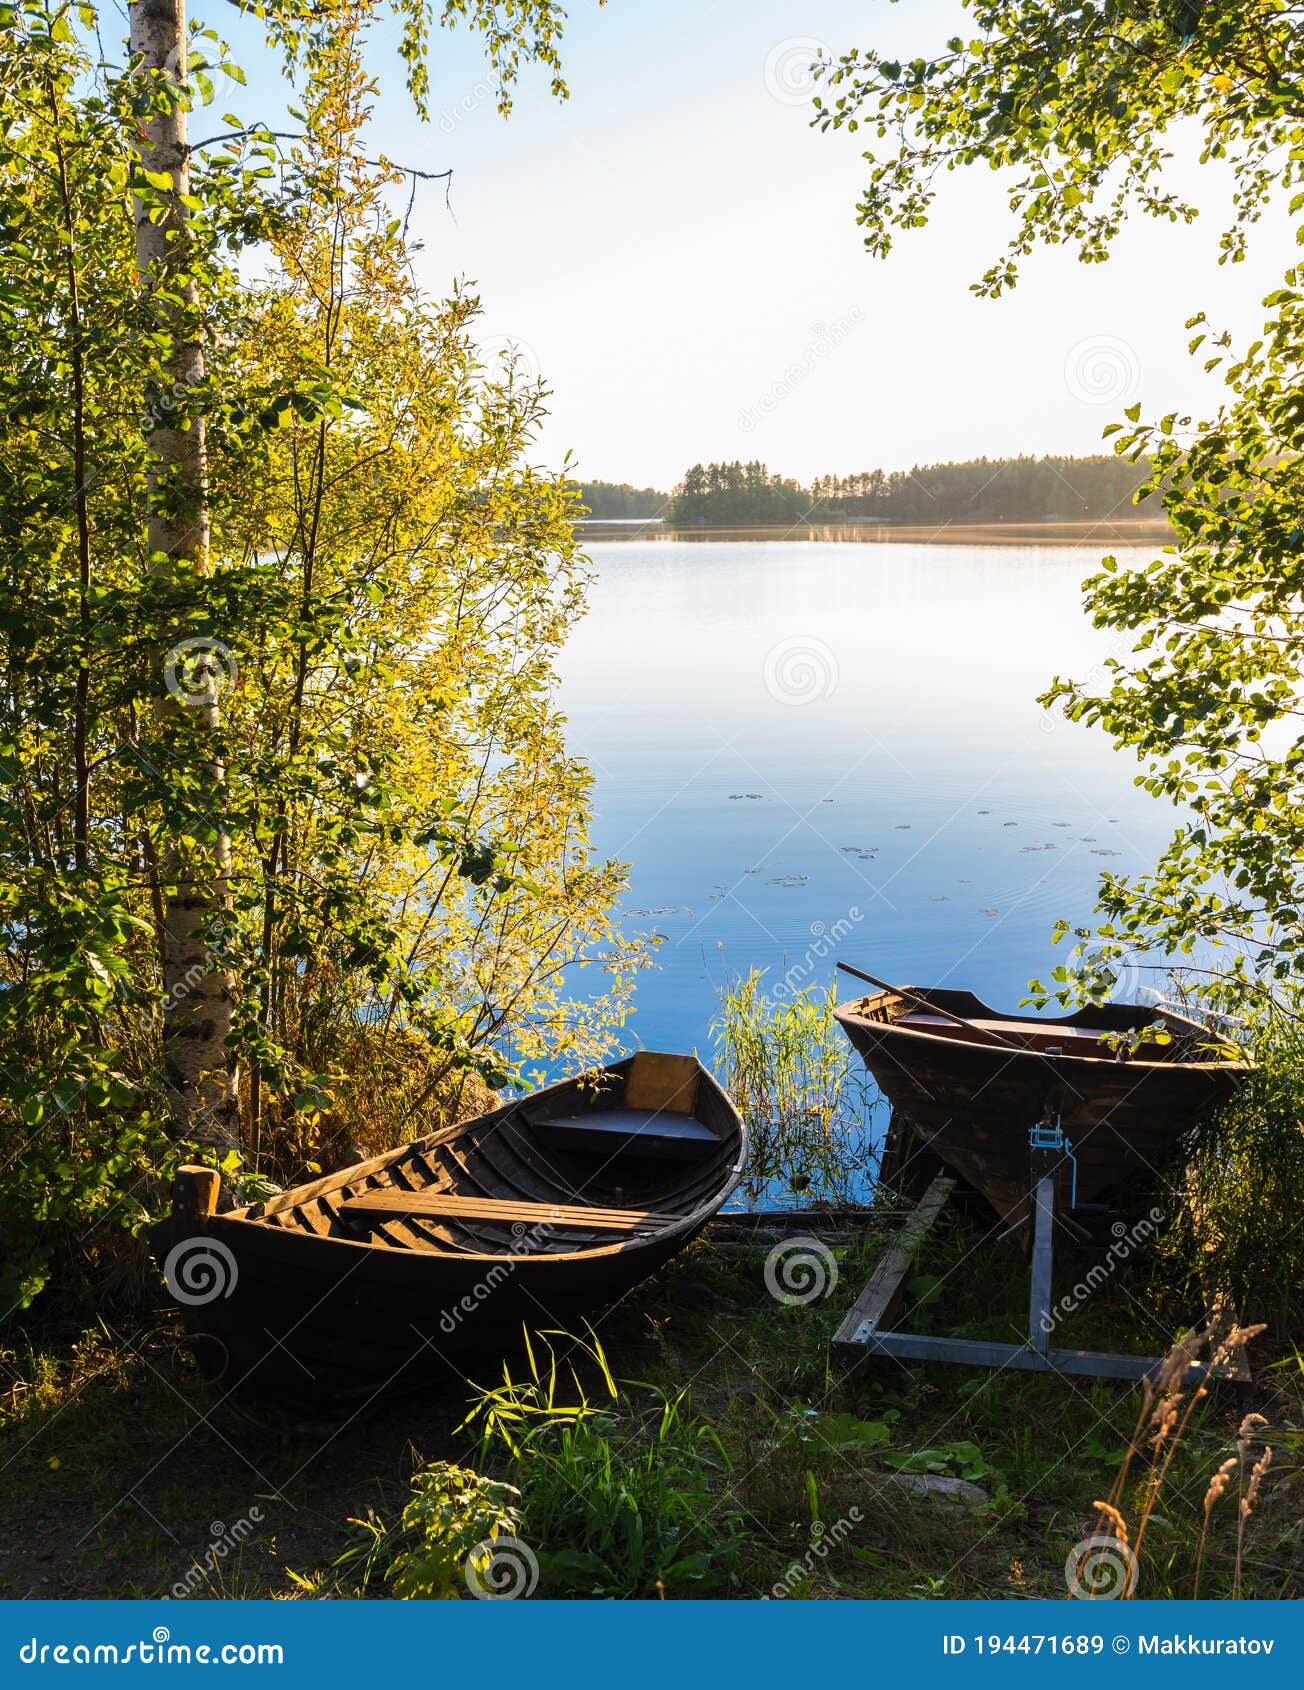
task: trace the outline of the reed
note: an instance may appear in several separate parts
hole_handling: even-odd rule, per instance
[[[1189,1198],[1160,1247],[1193,1287],[1212,1267],[1230,1285],[1245,1316],[1267,1321],[1277,1333],[1298,1329],[1304,1273],[1304,1230],[1299,1226],[1304,1194],[1304,1023],[1280,1014],[1257,1029],[1250,1051],[1258,1067],[1232,1103],[1201,1124],[1188,1167]]]
[[[836,992],[809,990],[777,1001],[765,991],[766,971],[754,970],[724,988],[711,1030],[717,1050],[717,1071],[748,1125],[751,1145],[744,1187],[750,1201],[788,1193],[836,1202],[865,1196],[872,1187],[879,1155],[874,1124],[876,1104],[864,1071],[834,1019]]]
[[[1171,1348],[1155,1381],[1146,1380],[1138,1422],[1108,1497],[1095,1503],[1098,1534],[1115,1538],[1125,1555],[1136,1565],[1165,1484],[1197,1410],[1210,1394],[1207,1382],[1188,1383],[1184,1375],[1208,1345],[1205,1335],[1187,1334]],[[1245,1555],[1245,1531],[1273,1457],[1273,1449],[1254,1434],[1269,1423],[1261,1414],[1246,1414],[1237,1432],[1236,1453],[1217,1466],[1205,1491],[1191,1597],[1198,1597],[1213,1510],[1236,1478],[1237,1500],[1237,1531],[1232,1597],[1240,1599]],[[1264,1332],[1265,1327],[1233,1328],[1209,1354],[1210,1368],[1218,1369],[1245,1344]],[[1147,1468],[1136,1488],[1134,1526],[1125,1511],[1132,1471],[1141,1462]],[[1263,1446],[1247,1477],[1245,1468],[1251,1450],[1257,1443]]]

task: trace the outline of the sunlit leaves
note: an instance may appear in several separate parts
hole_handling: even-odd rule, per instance
[[[22,52],[0,57],[0,222],[7,257],[0,332],[0,916],[6,939],[0,982],[0,1126],[8,1171],[0,1181],[8,1292],[21,1302],[39,1290],[54,1242],[91,1249],[100,1223],[138,1226],[165,1185],[159,912],[222,838],[230,840],[229,907],[206,925],[201,949],[234,978],[230,1049],[240,1056],[251,1155],[280,1177],[320,1167],[329,1133],[392,1141],[437,1123],[468,1071],[502,1084],[521,1060],[595,1061],[607,1053],[637,953],[608,927],[621,866],[590,859],[588,770],[569,755],[551,698],[556,653],[584,599],[565,464],[554,476],[531,467],[540,392],[476,356],[474,299],[433,302],[418,294],[391,199],[398,172],[368,163],[355,139],[373,93],[350,34],[375,8],[314,3],[299,14],[303,138],[287,143],[229,113],[194,152],[182,227],[171,173],[138,168],[138,122],[166,101],[208,98],[207,71],[241,82],[215,38],[191,40],[192,95],[166,77],[94,61],[77,26],[54,29],[38,4],[0,9],[0,21],[22,31]],[[149,553],[144,520],[151,506],[184,492],[147,459],[145,432],[189,429],[205,419],[213,567]],[[164,684],[168,652],[194,644],[226,655],[217,724]],[[553,50],[561,13],[535,3],[493,9],[508,72]],[[134,217],[169,228],[178,261],[150,292],[135,267]],[[76,865],[68,829],[79,718],[90,779],[86,867]],[[75,415],[87,438],[90,553],[85,581],[73,521]],[[201,336],[208,375],[187,385],[166,378],[178,334]],[[68,204],[61,197],[59,149],[77,161]],[[608,987],[583,999],[571,979],[588,968]],[[257,280],[241,260],[250,243],[262,243]],[[204,991],[202,965],[173,989]],[[487,28],[488,10],[472,4],[466,21]]]
[[[1117,636],[1102,682],[1057,678],[1043,701],[1074,720],[1101,727],[1140,764],[1137,783],[1184,818],[1151,875],[1103,878],[1095,932],[1061,925],[1056,938],[1075,942],[1074,957],[1036,998],[1110,995],[1124,960],[1140,951],[1188,962],[1197,987],[1225,1006],[1294,993],[1304,972],[1304,737],[1304,289],[1293,271],[1264,303],[1270,315],[1261,337],[1239,352],[1199,314],[1187,323],[1190,353],[1226,379],[1226,403],[1210,421],[1170,412],[1146,424],[1138,402],[1107,430],[1120,457],[1151,466],[1141,497],[1165,508],[1178,540],[1144,568],[1106,559],[1085,588],[1094,623]],[[1277,196],[1292,217],[1304,210],[1304,42],[1293,9],[1250,0],[1112,0],[1067,8],[1041,0],[970,0],[976,36],[913,64],[853,50],[826,68],[817,122],[826,129],[868,127],[880,144],[867,154],[871,178],[858,212],[871,252],[887,253],[895,231],[926,221],[941,173],[979,163],[1004,172],[1015,226],[1008,248],[975,285],[994,294],[1017,280],[1019,261],[1039,243],[1072,242],[1086,262],[1103,259],[1129,210],[1175,221],[1196,213],[1164,185],[1169,140],[1183,129],[1200,135],[1202,161],[1226,161],[1234,177],[1233,216],[1220,244],[1224,259],[1241,258],[1247,231]]]
[[[1197,209],[1168,187],[1165,173],[1172,141],[1188,124],[1202,137],[1202,157],[1228,161],[1235,175],[1234,216],[1221,241],[1224,259],[1242,258],[1246,234],[1277,190],[1297,184],[1304,151],[1304,44],[1292,15],[1254,0],[1186,7],[1135,0],[1066,8],[1046,0],[968,0],[978,31],[966,44],[954,39],[934,56],[905,63],[863,49],[850,51],[826,65],[815,120],[823,128],[872,133],[878,144],[865,154],[871,174],[857,214],[871,252],[889,252],[895,230],[916,227],[928,216],[941,174],[978,162],[1005,171],[1015,227],[1007,254],[990,265],[975,286],[980,293],[998,294],[1017,280],[1019,264],[1037,242],[1073,244],[1085,262],[1103,261],[1130,208],[1167,221],[1191,221]]]

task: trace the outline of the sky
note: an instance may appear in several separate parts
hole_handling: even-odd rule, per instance
[[[865,170],[856,136],[812,130],[806,67],[819,50],[872,45],[910,56],[938,47],[964,23],[959,0],[609,0],[573,0],[562,57],[571,100],[553,101],[542,72],[525,71],[510,119],[499,118],[479,42],[465,29],[433,38],[431,122],[415,118],[387,26],[372,41],[379,92],[372,142],[401,164],[454,172],[448,210],[439,184],[420,189],[410,230],[423,244],[416,270],[434,295],[467,278],[483,299],[482,342],[491,352],[511,343],[552,390],[536,460],[555,468],[571,453],[578,476],[670,488],[693,461],[755,457],[796,478],[970,457],[1101,451],[1101,430],[1135,400],[1149,413],[1210,410],[1216,389],[1186,352],[1185,320],[1203,308],[1216,326],[1248,338],[1261,322],[1259,302],[1297,253],[1287,228],[1263,228],[1245,265],[1218,267],[1217,241],[1227,186],[1183,156],[1174,164],[1174,185],[1198,185],[1203,215],[1191,228],[1137,221],[1105,266],[1082,266],[1068,249],[1036,254],[1014,293],[997,302],[975,299],[968,286],[1002,248],[1009,221],[998,176],[971,170],[946,179],[930,227],[901,236],[887,262],[866,256],[854,212]],[[250,79],[239,109],[273,122],[286,96],[255,23],[215,17]]]

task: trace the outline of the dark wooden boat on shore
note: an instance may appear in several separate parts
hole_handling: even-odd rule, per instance
[[[1061,1129],[1076,1159],[1076,1202],[1086,1205],[1142,1184],[1168,1163],[1183,1134],[1201,1115],[1229,1097],[1248,1069],[1221,1050],[1207,1028],[1166,1008],[1121,1004],[1081,1009],[1057,1019],[998,1013],[967,991],[900,986],[840,1004],[834,1014],[887,1099],[931,1150],[1013,1224],[1028,1219],[1030,1183],[1030,1130],[1044,1122]],[[1056,1182],[1060,1205],[1069,1207],[1072,1169],[1067,1160]],[[1162,1027],[1170,1042],[1143,1041],[1132,1048],[1132,1034]]]
[[[224,1383],[313,1395],[340,1394],[439,1369],[450,1357],[505,1348],[523,1329],[573,1328],[672,1259],[717,1212],[739,1182],[746,1151],[746,1127],[725,1093],[693,1057],[639,1053],[591,1076],[569,1080],[261,1203],[216,1214],[217,1176],[203,1169],[181,1170],[172,1216],[155,1230],[154,1247],[204,1370]]]

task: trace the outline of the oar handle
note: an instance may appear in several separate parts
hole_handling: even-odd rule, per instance
[[[977,1039],[1008,1049],[1023,1052],[1023,1047],[988,1029],[978,1027],[965,1018],[938,1005],[907,989],[881,980],[854,966],[838,961],[835,967],[881,990],[897,995],[932,1014],[936,1014],[964,1028]]]

